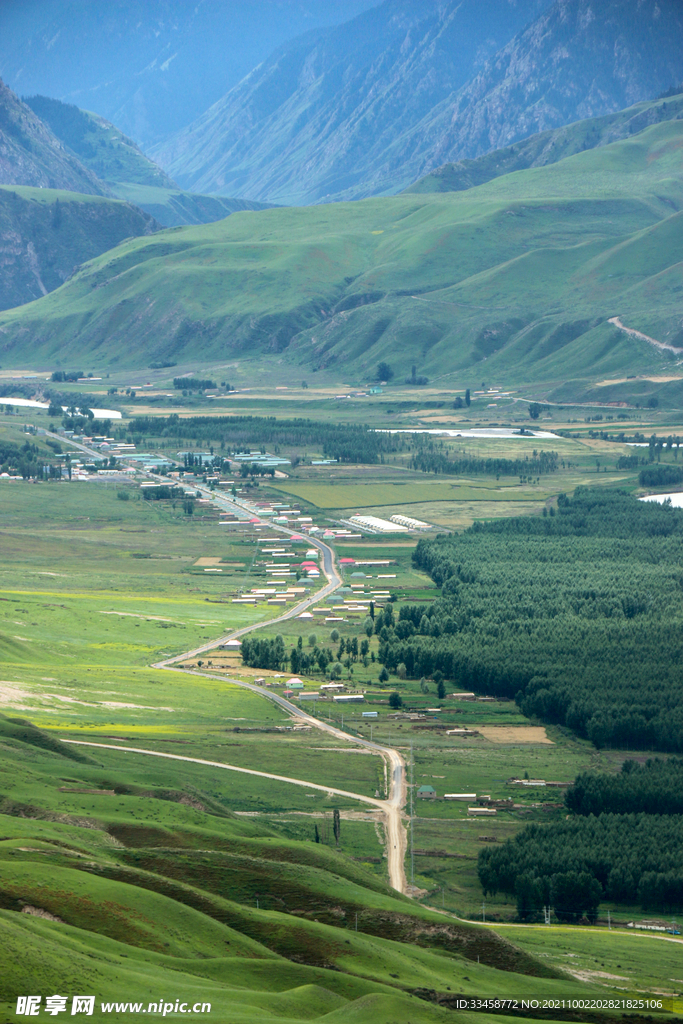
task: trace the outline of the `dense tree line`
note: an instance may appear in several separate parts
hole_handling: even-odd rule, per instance
[[[238,416],[232,417],[191,417],[181,419],[175,414],[166,418],[138,417],[131,421],[128,429],[131,434],[150,437],[173,438],[179,442],[186,438],[208,443],[217,442],[235,452],[257,446],[283,446],[322,451],[326,457],[349,463],[377,463],[388,453],[402,450],[408,445],[402,435],[379,432],[364,426],[321,422],[308,419],[277,419],[273,417]]]
[[[420,450],[411,458],[411,467],[416,470],[432,473],[463,476],[478,475],[537,476],[555,472],[558,468],[558,453],[541,451],[523,459],[464,457],[451,459],[445,452]]]
[[[0,442],[0,473],[7,473],[11,475],[19,475],[26,479],[61,478],[61,467],[55,465],[43,457],[36,445],[28,441],[20,446],[10,442]]]
[[[184,497],[184,491],[181,487],[162,485],[152,487],[144,487],[142,490],[143,499],[148,501],[165,500],[180,498]]]
[[[174,388],[181,390],[196,390],[215,389],[218,385],[210,379],[204,379],[192,377],[178,377],[173,380]]]
[[[267,669],[282,669],[288,665],[293,674],[311,675],[320,673],[324,676],[340,677],[345,667],[350,677],[353,665],[361,659],[365,666],[376,659],[374,654],[370,655],[368,635],[372,635],[372,620],[371,625],[365,638],[352,637],[344,638],[333,632],[332,639],[339,642],[336,654],[331,648],[319,646],[314,633],[309,635],[307,646],[304,646],[303,638],[299,636],[288,657],[282,636],[259,641],[252,638],[246,638],[243,642],[241,651],[243,663],[251,667]]]
[[[677,466],[665,464],[660,464],[641,469],[639,475],[639,482],[642,487],[656,487],[677,485],[683,482],[683,468]]]
[[[660,814],[683,814],[683,758],[660,759],[649,759],[644,765],[629,759],[624,762],[620,773],[616,775],[589,772],[580,774],[564,796],[568,810],[583,816],[605,813],[622,814],[637,813]]]
[[[279,635],[274,638],[245,637],[242,641],[241,654],[243,662],[246,666],[278,671],[284,671],[287,666],[287,659],[283,637]]]
[[[584,915],[594,919],[600,899],[624,903],[639,903],[643,909],[668,913],[683,908],[683,816],[636,814],[602,814],[598,816],[578,817],[548,825],[531,825],[500,846],[481,849],[478,860],[478,875],[485,893],[503,892],[517,897],[518,912],[523,919],[533,918],[544,905],[552,905],[561,920],[576,920]]]
[[[76,371],[54,371],[51,376],[51,380],[54,382],[74,382],[84,377],[85,375],[81,369]]]
[[[598,745],[683,751],[683,511],[653,502],[640,502],[622,492],[580,487],[572,499],[560,495],[557,515],[515,518],[475,524],[462,534],[419,541],[413,563],[429,573],[442,590],[442,596],[425,610],[423,605],[401,607],[398,623],[379,625],[379,659],[393,673],[403,664],[409,678],[432,677],[438,671],[457,688],[516,700],[525,714],[569,727]]]

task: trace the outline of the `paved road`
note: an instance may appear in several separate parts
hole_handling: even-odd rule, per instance
[[[297,616],[314,605],[324,600],[342,584],[333,549],[317,538],[309,537],[308,541],[319,549],[323,556],[323,572],[329,582],[323,588],[274,619],[242,627],[195,649],[154,664],[155,668],[189,673],[222,680],[252,691],[272,701],[303,722],[346,742],[352,742],[381,755],[389,768],[389,795],[386,801],[371,799],[360,794],[354,794],[332,788],[314,785],[301,780],[288,779],[284,781],[345,795],[380,807],[384,814],[387,839],[387,853],[390,882],[393,888],[405,893],[407,885],[405,873],[406,832],[402,825],[401,811],[406,802],[406,782],[405,763],[398,750],[356,737],[351,737],[340,729],[309,714],[283,697],[263,687],[207,672],[179,668],[178,663],[215,649],[219,645],[253,631]],[[219,506],[243,513],[243,509],[235,504],[225,495],[217,495],[208,488],[197,487],[203,495],[212,499]],[[262,521],[262,524],[291,536],[293,529]]]

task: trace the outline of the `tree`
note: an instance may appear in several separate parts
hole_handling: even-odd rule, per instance
[[[379,679],[380,683],[386,683],[389,679],[389,675],[386,667],[383,667],[379,675]]]
[[[397,674],[402,681],[406,678],[407,672],[406,666],[404,663],[400,663],[397,667]]]
[[[336,643],[339,639],[340,635],[338,630],[336,629],[337,628],[333,629],[330,635],[331,640]]]
[[[378,365],[377,370],[377,380],[387,382],[393,378],[394,372],[388,363],[382,360]]]
[[[529,406],[529,414],[531,418],[535,420],[539,418],[540,413],[542,409],[541,405],[538,403],[531,403]]]
[[[465,403],[468,408],[469,408],[471,401],[470,393],[470,389],[468,388],[465,393]]]
[[[62,416],[62,406],[54,400],[51,400],[48,410],[48,416],[52,418],[57,418]]]
[[[320,843],[320,837],[319,830],[317,824],[315,824],[314,829],[315,839],[315,843],[318,844]]]
[[[396,690],[390,694],[389,700],[389,704],[392,709],[398,709],[402,706],[403,702],[400,694]]]
[[[524,874],[517,877],[515,881],[515,892],[517,899],[517,912],[520,920],[527,921],[534,920],[545,903],[544,887],[541,879],[528,874]]]
[[[340,814],[339,810],[335,808],[333,811],[333,831],[335,839],[336,845],[338,848],[340,839]]]
[[[437,695],[439,700],[444,700],[446,695],[446,689],[444,679],[440,679],[437,684]]]
[[[317,642],[317,638],[316,634],[312,633],[311,633],[308,638],[307,642],[309,646],[314,647],[316,646]]]
[[[336,679],[341,679],[343,672],[343,665],[338,661],[332,664],[330,671],[331,678]]]
[[[599,882],[588,872],[570,872],[554,874],[551,879],[550,895],[556,915],[561,922],[573,923],[579,921],[584,914],[593,922],[597,919],[598,906],[602,895],[602,888]]]
[[[371,637],[374,631],[374,625],[372,617],[369,614],[365,619],[363,625],[364,632],[366,633],[367,637]]]

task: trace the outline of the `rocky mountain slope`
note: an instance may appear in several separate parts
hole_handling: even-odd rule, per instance
[[[508,174],[466,191],[393,197],[234,215],[219,223],[173,230],[126,242],[89,263],[57,291],[28,306],[0,315],[0,360],[3,366],[41,364],[58,348],[63,359],[96,358],[98,366],[146,366],[152,361],[284,360],[306,371],[341,368],[345,380],[366,380],[382,359],[390,363],[400,381],[416,366],[420,374],[448,385],[463,378],[528,383],[595,379],[595,375],[669,374],[683,351],[680,297],[683,256],[683,120],[656,123],[634,136],[539,167]]]
[[[202,0],[193,3],[183,0],[107,0],[106,4],[83,0],[2,0],[0,7],[0,77],[23,96],[38,93],[56,97],[100,113],[144,147],[158,141],[198,117],[282,43],[303,32],[340,23],[376,4],[378,0],[230,0]]]
[[[282,47],[195,122],[152,151],[154,156],[183,187],[282,203],[307,203],[393,193],[447,162],[476,157],[537,133],[580,119],[605,115],[657,95],[682,79],[683,7],[678,0],[521,0],[490,0],[485,5],[475,0],[390,0],[339,28],[306,35]]]
[[[151,154],[185,188],[284,203],[308,203],[329,198],[352,198],[393,191],[420,176],[415,170],[405,171],[406,154],[399,141],[433,111],[434,107],[461,88],[513,35],[549,3],[545,0],[414,0],[389,0],[335,29],[310,33],[282,46],[198,120],[155,149]]]
[[[16,184],[53,189],[64,189],[84,194],[99,195],[106,194],[107,190],[103,183],[74,156],[66,151],[64,146],[43,122],[0,79],[0,185]]]
[[[153,218],[127,203],[105,198],[40,188],[0,187],[0,309],[15,307],[39,298],[63,284],[79,265],[114,247],[124,239],[149,234],[160,226]]]

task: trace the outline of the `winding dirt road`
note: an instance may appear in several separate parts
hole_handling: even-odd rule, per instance
[[[382,811],[386,830],[388,871],[391,887],[405,894],[407,887],[404,864],[408,837],[402,823],[402,811],[406,803],[406,776],[404,759],[397,750],[357,737],[350,737],[346,732],[307,713],[300,707],[263,687],[211,673],[178,667],[178,663],[215,649],[220,645],[263,627],[293,618],[330,596],[342,583],[333,549],[316,538],[310,537],[306,540],[317,547],[323,555],[323,572],[328,582],[323,588],[276,618],[243,627],[190,651],[154,664],[155,668],[198,675],[227,682],[256,693],[277,704],[290,714],[309,726],[327,733],[342,741],[366,748],[383,757],[387,764],[389,779],[388,799],[382,800],[301,780],[241,768],[225,764],[135,748],[97,744],[88,745],[194,762],[273,779],[352,798],[373,805]],[[208,489],[199,488],[205,496],[211,498],[222,509],[235,507],[226,495],[217,495]],[[264,521],[263,525],[291,536],[292,530]]]
[[[661,342],[643,333],[631,328],[626,327],[618,316],[614,316],[607,321],[612,324],[625,333],[630,336],[645,341],[661,350],[667,350],[679,354],[683,353],[683,349],[675,347],[667,343]]]

